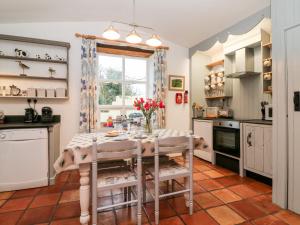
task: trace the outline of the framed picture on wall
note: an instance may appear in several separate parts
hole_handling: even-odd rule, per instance
[[[169,90],[174,91],[184,91],[185,89],[185,78],[184,76],[170,75],[169,76]]]

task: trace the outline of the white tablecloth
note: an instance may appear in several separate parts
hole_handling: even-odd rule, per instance
[[[92,145],[93,137],[97,137],[97,143],[102,143],[110,141],[118,141],[110,137],[105,137],[105,133],[101,132],[96,133],[83,133],[75,135],[69,143],[53,165],[57,173],[59,173],[65,170],[77,168],[79,164],[86,163],[90,163],[92,159]],[[180,136],[188,136],[190,132],[185,132],[181,131],[166,129],[162,129],[160,130],[154,130],[153,134],[149,135],[144,139],[142,139],[143,151],[143,156],[149,156],[153,155],[154,151],[154,138],[157,134],[159,138],[173,137]],[[134,134],[124,134],[127,135],[128,139],[135,140]],[[196,146],[198,141],[195,141]]]

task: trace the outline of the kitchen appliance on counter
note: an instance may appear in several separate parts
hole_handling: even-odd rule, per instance
[[[243,171],[240,158],[241,154],[240,149],[240,121],[234,120],[221,119],[213,121],[213,147],[215,155],[215,163],[220,166],[224,167],[233,171],[242,173]]]
[[[272,121],[273,119],[273,109],[272,105],[266,105],[265,108],[265,120],[269,120]]]
[[[41,122],[45,123],[50,122],[52,122],[53,118],[53,112],[51,108],[46,106],[47,107],[43,107],[41,111],[42,111],[41,118]]]
[[[31,108],[27,108],[25,109],[24,122],[27,123],[37,122],[38,118],[38,114],[35,109]]]
[[[219,114],[219,112],[220,108],[218,107],[206,107],[205,109],[204,107],[203,116],[205,118],[218,118]]]
[[[48,158],[48,135],[47,128],[39,128],[37,129],[6,129],[0,130],[0,192],[5,191],[9,191],[44,186],[48,185],[48,169],[49,165]]]
[[[233,118],[233,110],[228,108],[225,109],[225,108],[221,109],[220,109],[218,114],[219,114],[218,116],[222,118]]]
[[[27,123],[38,122],[38,114],[36,110],[35,111],[35,107],[37,102],[36,98],[34,101],[34,107],[31,106],[31,99],[29,99],[27,100],[29,107],[30,108],[25,108],[24,122]]]

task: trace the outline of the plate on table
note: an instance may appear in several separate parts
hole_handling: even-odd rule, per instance
[[[134,136],[134,139],[146,139],[148,137],[145,135],[141,136]]]
[[[115,137],[119,136],[119,132],[117,131],[109,131],[111,132],[107,132],[105,135],[105,137]]]
[[[123,135],[113,138],[113,141],[121,141],[128,140],[128,139],[127,135]]]

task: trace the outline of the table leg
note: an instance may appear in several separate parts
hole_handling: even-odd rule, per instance
[[[188,157],[186,152],[182,153],[182,154],[184,161],[184,163],[187,168],[189,168],[189,157]],[[186,207],[189,207],[189,193],[185,192],[187,193],[184,193],[184,195]],[[189,178],[185,177],[184,180],[184,189],[188,189],[189,187]]]
[[[88,225],[90,219],[89,210],[90,190],[90,180],[89,176],[90,170],[90,164],[81,164],[80,166],[79,164],[80,180],[80,205],[81,209],[80,222],[82,225]]]

